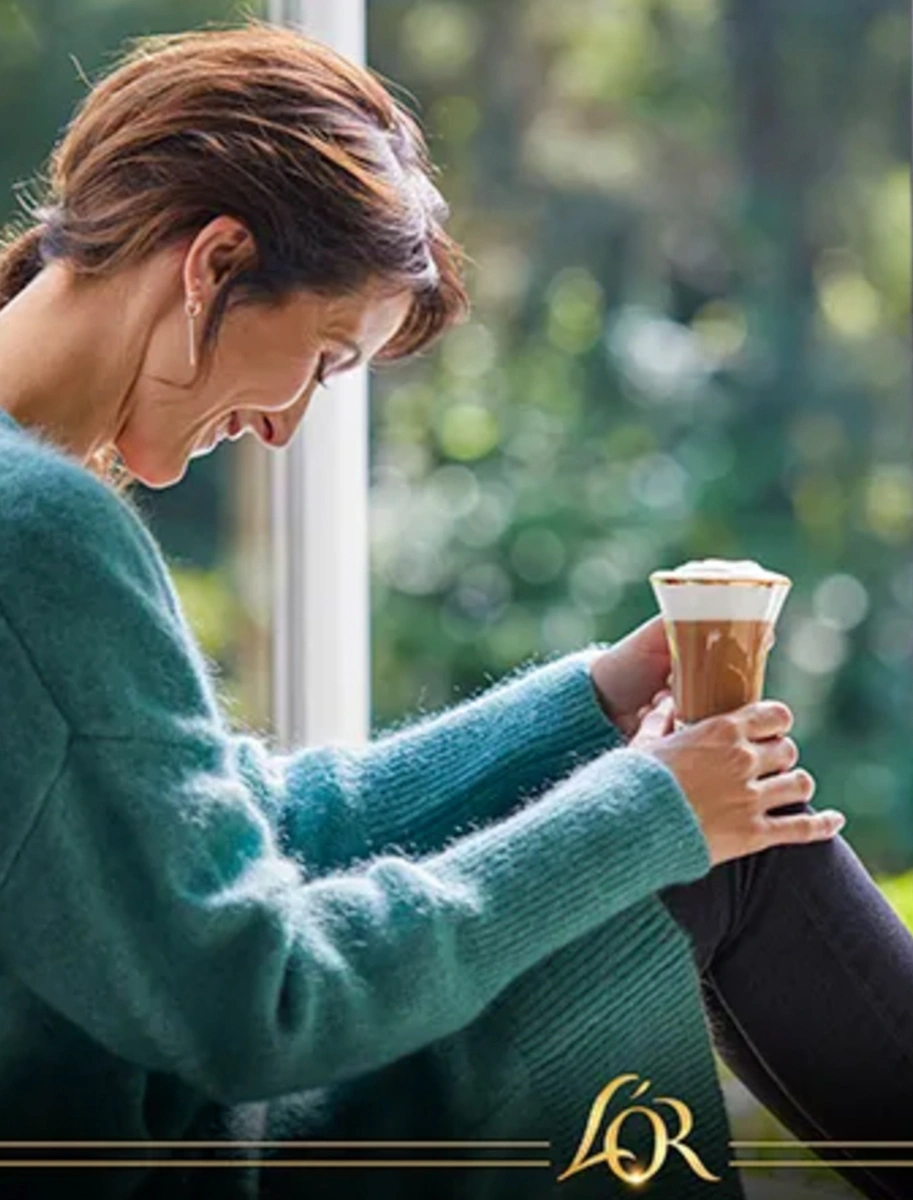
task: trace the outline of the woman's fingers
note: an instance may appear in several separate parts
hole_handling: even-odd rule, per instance
[[[793,726],[793,715],[788,706],[781,702],[764,700],[743,706],[733,714],[741,725],[744,736],[751,740],[756,741],[785,736]]]
[[[765,816],[762,820],[762,848],[791,843],[804,843],[830,839],[838,833],[845,823],[845,818],[843,814],[833,809],[822,812],[801,813],[796,815],[775,817]]]
[[[665,695],[660,701],[641,710],[640,725],[639,732],[645,737],[662,737],[671,732],[674,725],[674,708],[671,696]]]
[[[756,777],[759,778],[791,770],[799,760],[799,752],[796,744],[790,737],[781,737],[754,743],[757,764]]]
[[[790,804],[808,804],[815,794],[816,784],[813,776],[803,768],[793,769],[799,757],[798,748],[791,738],[779,737],[754,743],[759,768],[755,794],[761,810],[755,818],[761,849],[783,844],[804,843],[828,840],[837,835],[846,823],[846,816],[837,810],[813,811],[787,815],[771,815],[771,810]]]
[[[832,839],[846,823],[845,815],[833,809],[820,812],[805,812],[791,815],[773,816],[765,810],[759,818],[761,844],[763,848],[786,844],[805,843]],[[763,808],[767,810],[791,803],[808,803],[813,797],[816,785],[813,777],[802,768],[769,777],[759,785]],[[782,739],[784,744],[791,739]]]
[[[807,771],[796,766],[799,755],[795,742],[785,734],[792,724],[792,714],[786,705],[768,700],[689,725],[669,737],[652,737],[659,709],[653,708],[644,720],[645,736],[639,732],[631,744],[658,759],[672,772],[697,816],[714,865],[782,843],[824,840],[834,837],[846,822],[842,814],[829,810],[822,813],[811,812],[809,804],[815,792],[815,781]],[[674,710],[671,698],[659,707]]]
[[[815,780],[806,770],[800,768],[762,779],[757,786],[759,799],[765,812],[772,808],[791,803],[808,803],[814,795],[816,787]]]
[[[649,703],[643,706],[637,710],[636,721],[638,727],[642,726],[647,717],[662,705],[664,709],[668,708],[669,701],[672,699],[671,694],[667,689],[663,689],[655,694]],[[673,714],[673,725],[674,723],[674,712]]]

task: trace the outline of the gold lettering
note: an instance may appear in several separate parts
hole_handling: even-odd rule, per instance
[[[562,1181],[572,1175],[604,1161],[610,1171],[625,1182],[638,1185],[652,1178],[663,1166],[670,1146],[676,1149],[695,1174],[708,1181],[717,1182],[721,1179],[709,1171],[692,1147],[684,1144],[684,1140],[693,1130],[693,1118],[689,1107],[679,1099],[658,1096],[653,1103],[669,1105],[679,1117],[679,1129],[672,1139],[661,1115],[644,1105],[631,1105],[616,1115],[607,1128],[601,1153],[591,1153],[598,1131],[610,1102],[619,1089],[626,1084],[637,1082],[639,1077],[634,1074],[623,1074],[616,1077],[599,1092],[591,1107],[584,1133],[572,1162],[557,1180]],[[619,1145],[619,1136],[625,1120],[636,1112],[647,1118],[653,1129],[654,1137],[653,1155],[646,1167],[628,1168],[623,1164],[637,1158],[631,1150]],[[651,1084],[646,1079],[633,1091],[632,1099],[642,1097]]]
[[[614,1174],[626,1182],[636,1184],[645,1182],[658,1172],[665,1160],[668,1140],[668,1135],[662,1118],[654,1110],[638,1105],[629,1107],[615,1117],[607,1129],[605,1141],[605,1161]],[[618,1148],[618,1134],[625,1120],[634,1113],[640,1113],[647,1117],[654,1129],[654,1151],[648,1167],[628,1173],[619,1162],[622,1154],[629,1158],[635,1157],[631,1151]]]
[[[680,1128],[675,1137],[670,1138],[668,1144],[678,1150],[694,1172],[701,1178],[712,1182],[720,1181],[720,1177],[713,1175],[700,1159],[696,1152],[691,1147],[681,1144],[681,1139],[685,1138],[691,1131],[693,1127],[693,1118],[689,1107],[680,1100],[666,1097],[656,1097],[655,1103],[669,1105],[678,1114],[680,1121]]]
[[[586,1155],[595,1138],[605,1110],[614,1093],[624,1084],[638,1079],[638,1075],[624,1074],[617,1077],[604,1087],[593,1102],[584,1133],[574,1159],[565,1172],[557,1178],[559,1182],[574,1174],[605,1159],[603,1155],[587,1160]],[[623,1150],[618,1153],[631,1158],[635,1157],[632,1152]]]

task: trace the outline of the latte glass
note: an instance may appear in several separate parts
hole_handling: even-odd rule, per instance
[[[671,571],[656,571],[649,577],[664,621],[672,659],[672,685],[677,725],[693,723],[710,716],[734,710],[762,698],[768,655],[775,642],[775,627],[792,582],[785,576],[768,570],[753,562],[710,559],[687,563]]]

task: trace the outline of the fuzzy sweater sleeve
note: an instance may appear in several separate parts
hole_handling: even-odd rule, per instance
[[[9,972],[110,1051],[149,1068],[175,1073],[213,1097],[229,1102],[261,1098],[337,1081],[378,1068],[468,1024],[509,984],[538,961],[667,884],[698,878],[710,869],[707,847],[693,811],[670,773],[653,759],[626,748],[600,754],[518,811],[429,854],[380,853],[358,866],[328,871],[284,852],[240,765],[236,744],[227,733],[199,654],[174,610],[154,544],[133,513],[81,469],[47,460],[6,508],[0,557],[0,610],[4,804],[0,810],[0,956]],[[275,812],[309,801],[309,767],[303,758],[260,777]],[[369,803],[367,772],[354,788],[340,769],[337,782],[354,806]],[[450,761],[453,744],[444,724],[439,741],[441,761]],[[395,753],[386,768],[386,787],[396,793]]]
[[[242,734],[234,738],[235,759],[287,853],[306,855],[315,868],[335,869],[384,850],[402,850],[411,854],[431,853],[457,836],[504,817],[603,752],[625,744],[621,735],[602,713],[591,682],[589,664],[597,647],[541,665],[528,666],[472,699],[357,747],[307,748],[287,754],[271,754],[260,739]]]

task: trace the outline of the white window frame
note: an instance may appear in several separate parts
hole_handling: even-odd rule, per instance
[[[370,728],[370,626],[368,524],[368,390],[366,369],[360,368],[333,379],[327,391],[319,391],[292,443],[269,454],[273,572],[272,638],[273,729],[278,745],[290,750],[303,745],[364,742]],[[269,0],[269,20],[299,28],[363,64],[365,57],[365,0]]]

